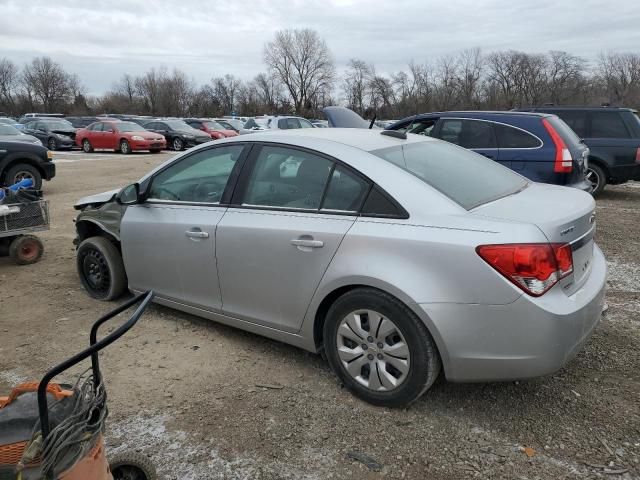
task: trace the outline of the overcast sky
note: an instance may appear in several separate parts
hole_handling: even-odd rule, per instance
[[[314,28],[326,40],[340,70],[352,58],[360,58],[375,64],[379,72],[403,70],[409,61],[424,62],[468,48],[481,47],[484,52],[500,49],[516,49],[531,52],[562,50],[593,59],[602,51],[640,51],[640,0],[537,0],[533,2],[520,0],[247,0],[206,1],[188,0],[0,0],[0,55],[21,64],[36,56],[46,55],[63,64],[69,72],[78,74],[91,94],[103,93],[125,72],[139,74],[155,66],[178,67],[199,83],[207,82],[211,77],[230,73],[247,80],[265,68],[262,59],[263,46],[277,30],[288,28]]]

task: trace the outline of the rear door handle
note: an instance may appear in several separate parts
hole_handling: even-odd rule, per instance
[[[319,240],[315,240],[312,238],[299,238],[291,240],[291,244],[297,247],[316,248],[321,248],[324,246],[324,242]]]
[[[209,238],[209,233],[203,231],[198,228],[193,228],[195,229],[187,230],[185,233],[186,236],[190,238],[198,239],[202,239]]]

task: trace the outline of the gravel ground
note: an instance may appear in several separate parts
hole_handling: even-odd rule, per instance
[[[151,456],[163,479],[363,479],[394,478],[424,479],[497,478],[513,479],[604,478],[625,479],[640,478],[640,215],[640,183],[608,188],[598,201],[598,241],[609,262],[608,314],[579,356],[555,375],[530,381],[486,384],[451,384],[440,380],[423,398],[406,411],[377,408],[361,402],[342,389],[322,359],[298,349],[162,307],[153,305],[137,327],[103,354],[103,366],[110,397],[109,445],[112,451],[133,447]],[[168,156],[142,153],[130,155],[57,154],[58,176],[44,186],[46,198],[51,202],[52,231],[41,234],[47,251],[39,264],[20,268],[0,258],[0,391],[7,391],[15,382],[40,376],[49,367],[86,345],[90,323],[113,306],[90,299],[83,291],[75,274],[73,238],[73,203],[78,197],[121,186],[136,179]]]

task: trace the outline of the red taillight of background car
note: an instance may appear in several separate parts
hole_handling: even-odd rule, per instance
[[[573,166],[573,160],[570,151],[562,138],[548,120],[542,119],[543,124],[551,137],[556,149],[554,168],[555,173],[571,173]]]
[[[571,246],[567,244],[508,244],[479,246],[476,250],[480,257],[510,281],[530,295],[538,297],[542,295],[550,289],[560,280],[573,272],[573,263]]]

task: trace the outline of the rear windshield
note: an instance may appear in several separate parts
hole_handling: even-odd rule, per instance
[[[528,185],[528,181],[523,177],[489,159],[463,148],[443,142],[435,141],[425,141],[391,147],[369,152],[394,164],[419,178],[463,207],[468,210],[483,204],[515,193],[523,189]]]
[[[549,122],[562,138],[565,143],[570,147],[578,145],[581,141],[580,137],[560,118],[554,115],[545,118]]]

